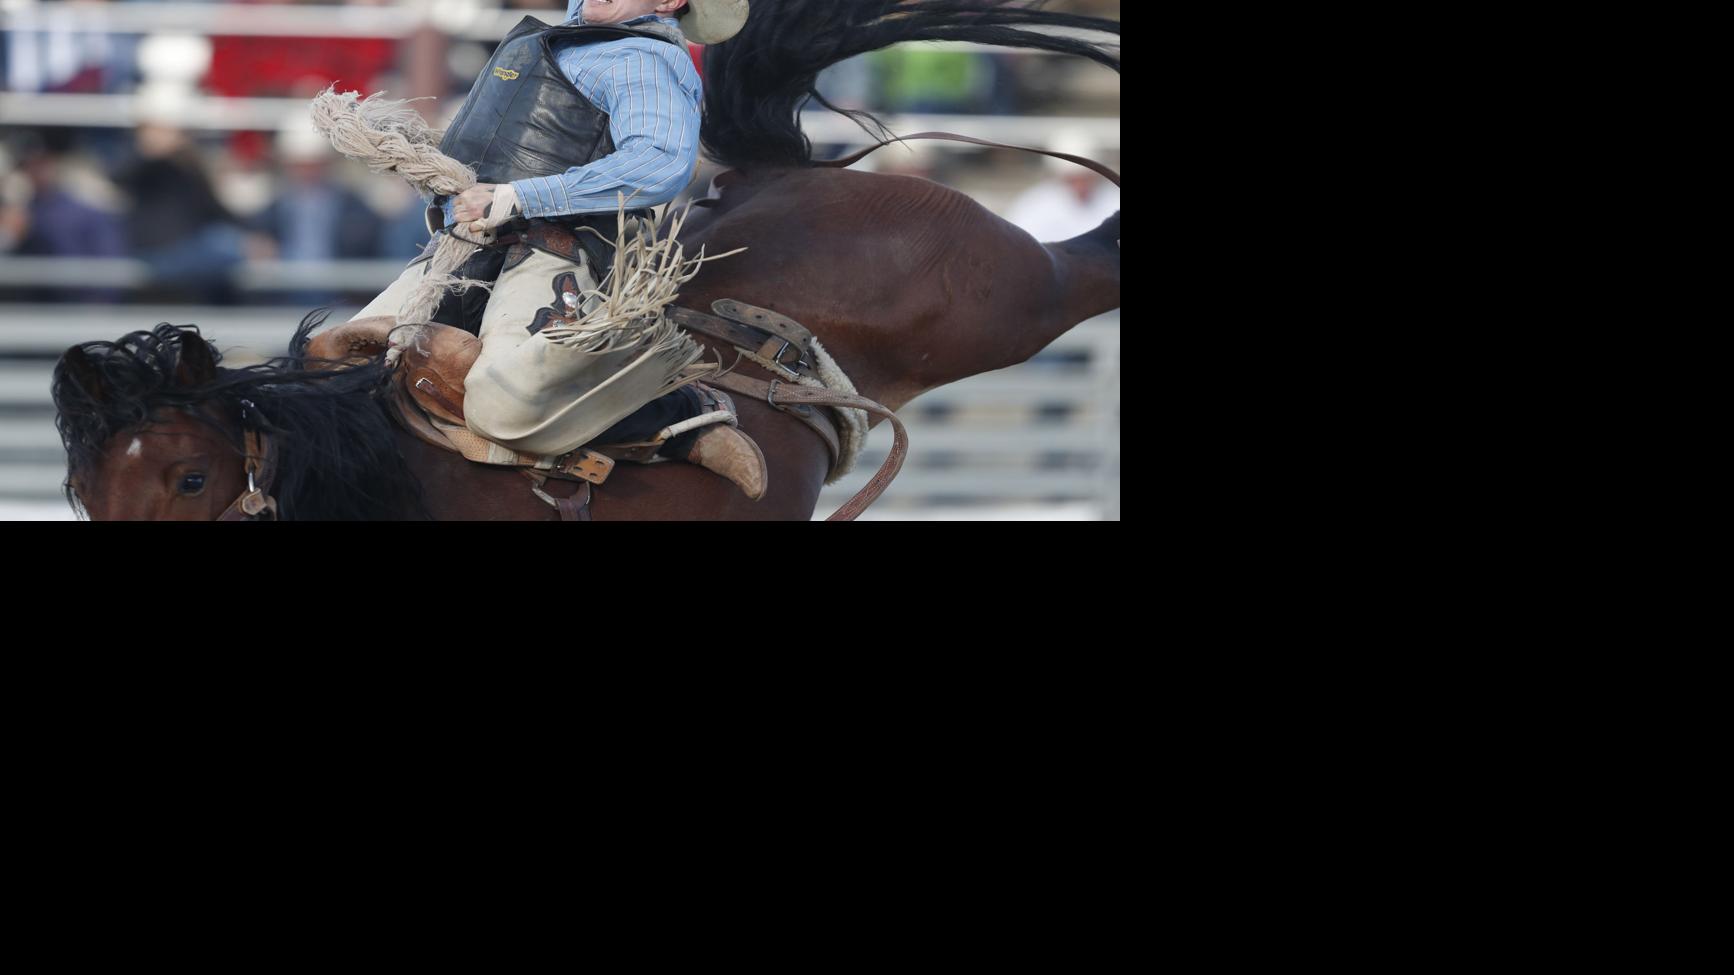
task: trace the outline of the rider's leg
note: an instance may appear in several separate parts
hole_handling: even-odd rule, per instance
[[[395,281],[357,313],[351,320],[376,316],[388,316],[395,317],[415,286],[420,282],[431,261],[432,252],[431,248],[407,266]]]
[[[597,287],[586,256],[575,262],[534,249],[519,263],[501,271],[484,311],[480,334],[484,347],[465,379],[465,418],[470,429],[482,437],[526,453],[559,455],[591,443],[635,442],[653,438],[660,430],[705,411],[704,399],[685,389],[655,397],[662,380],[655,362],[638,362],[647,350],[592,354],[549,341],[539,333],[552,322],[571,315],[575,306],[566,298]],[[729,478],[755,499],[763,495],[766,474],[762,454],[742,431],[718,425],[676,436],[659,453],[698,464]]]
[[[421,256],[411,263],[387,289],[371,301],[354,318],[377,316],[398,317],[402,308],[431,266],[435,247],[444,237],[436,236]],[[458,294],[444,294],[430,316],[432,321],[475,332],[488,296],[487,289],[475,287]],[[484,249],[473,252],[453,273],[458,278],[492,282],[499,273],[504,254],[497,250]]]
[[[518,265],[502,270],[484,311],[481,329],[482,351],[465,380],[465,413],[469,427],[480,436],[522,452],[555,455],[573,450],[644,405],[645,396],[631,397],[624,385],[616,396],[611,381],[644,350],[590,354],[548,340],[539,333],[555,319],[567,317],[572,310],[563,296],[595,289],[596,279],[585,256],[577,263],[533,249]]]

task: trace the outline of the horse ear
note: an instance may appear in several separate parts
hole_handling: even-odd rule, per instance
[[[68,379],[86,396],[92,401],[101,402],[104,398],[101,373],[89,357],[80,346],[73,346],[63,355],[60,362],[61,378]]]
[[[181,386],[196,386],[208,382],[217,376],[217,367],[207,342],[195,332],[183,336],[176,371],[176,383]]]

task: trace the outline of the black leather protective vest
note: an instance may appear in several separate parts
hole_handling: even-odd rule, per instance
[[[553,53],[553,42],[594,43],[640,36],[672,43],[666,35],[631,28],[573,25],[549,26],[527,15],[501,42],[440,142],[441,152],[475,168],[480,182],[496,184],[563,173],[572,167],[585,165],[614,152],[608,115],[581,94],[560,69]]]
[[[441,140],[441,152],[477,169],[478,182],[499,184],[527,178],[557,175],[615,152],[607,114],[580,93],[560,69],[553,54],[553,42],[594,43],[640,36],[678,44],[667,35],[629,27],[551,26],[527,15],[501,42]],[[582,233],[572,235],[595,269],[609,265],[618,226],[615,212],[531,218],[561,225],[594,227],[601,235]],[[488,296],[487,289],[471,288],[459,295],[447,294],[432,319],[477,334]],[[514,249],[491,247],[480,250],[456,273],[461,277],[495,281]],[[438,207],[440,196],[428,216],[436,222],[443,219]],[[647,210],[630,210],[629,215],[646,216]],[[422,259],[432,254],[431,242]]]

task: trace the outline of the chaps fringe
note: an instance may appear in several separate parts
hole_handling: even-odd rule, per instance
[[[547,340],[586,355],[618,353],[649,346],[651,359],[646,368],[654,368],[662,376],[657,397],[695,381],[720,373],[720,363],[698,365],[705,349],[661,313],[678,295],[681,286],[696,277],[703,263],[736,254],[739,250],[707,257],[701,247],[698,257],[687,259],[677,238],[691,209],[643,222],[626,218],[629,198],[621,193],[617,198],[617,233],[612,264],[596,288],[579,295],[582,318],[575,326],[546,328],[540,334]]]

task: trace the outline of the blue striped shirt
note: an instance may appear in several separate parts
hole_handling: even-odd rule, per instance
[[[687,47],[642,37],[577,46],[555,47],[556,63],[581,93],[608,116],[615,153],[560,175],[520,180],[513,182],[524,216],[546,217],[578,213],[615,212],[618,193],[635,194],[629,207],[650,207],[671,201],[690,181],[699,156],[702,86]],[[567,23],[575,21],[583,0],[569,0]],[[670,27],[678,27],[676,19],[650,17],[634,21],[657,20]]]

